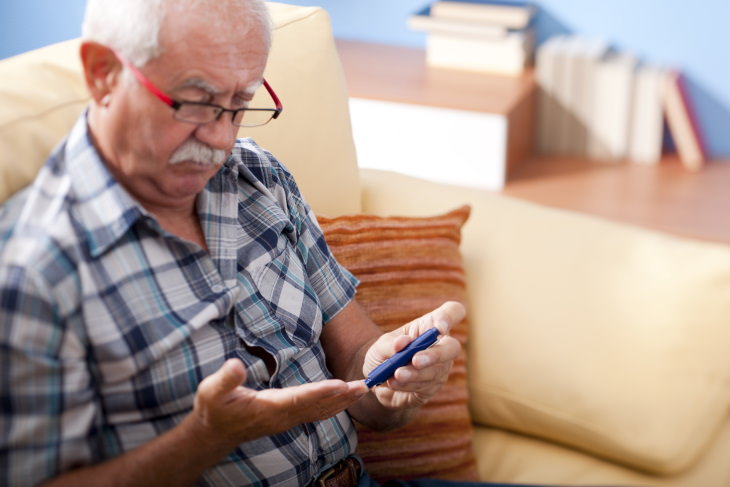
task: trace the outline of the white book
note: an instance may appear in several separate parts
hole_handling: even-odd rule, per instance
[[[538,153],[544,155],[559,155],[558,134],[558,125],[556,121],[560,115],[561,108],[558,103],[556,92],[560,82],[559,73],[557,69],[556,58],[560,54],[567,39],[565,36],[555,36],[550,38],[538,47],[535,58],[535,75],[538,88],[537,111],[536,144]]]
[[[426,58],[429,65],[435,67],[466,70],[495,74],[514,76],[522,74],[529,60],[532,44],[532,31],[512,31],[503,38],[499,39],[480,38],[434,33],[428,35],[426,45]]]
[[[502,38],[508,33],[509,29],[505,26],[493,23],[473,21],[469,21],[439,18],[429,15],[428,8],[418,13],[410,16],[407,20],[407,24],[410,29],[429,33],[448,34],[467,36],[494,38]]]
[[[571,46],[568,50],[567,57],[567,62],[570,66],[567,75],[573,77],[567,83],[570,88],[566,95],[566,107],[568,124],[564,145],[564,153],[568,155],[584,157],[588,155],[588,141],[591,136],[591,123],[594,109],[593,96],[597,66],[609,51],[608,43],[601,39],[578,36],[573,36],[571,40]]]
[[[436,1],[431,6],[431,16],[439,18],[461,20],[481,21],[499,24],[509,28],[521,29],[528,25],[534,13],[535,9],[532,4],[500,1],[496,0],[491,2],[482,2]]]
[[[555,120],[557,136],[556,145],[557,154],[564,155],[576,155],[575,144],[572,140],[578,128],[578,123],[576,115],[573,111],[574,104],[571,100],[576,89],[576,60],[575,51],[579,48],[579,44],[575,36],[569,36],[561,44],[555,58],[556,80],[555,98],[558,107]]]
[[[667,71],[663,67],[651,65],[642,65],[637,69],[634,85],[634,97],[629,144],[629,158],[636,163],[647,164],[657,164],[661,159],[663,140],[663,106],[664,92],[666,87]]]
[[[630,126],[634,92],[635,74],[638,62],[636,57],[629,53],[614,52],[598,65],[595,78],[594,101],[594,114],[590,126],[592,127],[588,145],[588,154],[591,159],[609,161],[620,161],[626,159],[628,154]]]

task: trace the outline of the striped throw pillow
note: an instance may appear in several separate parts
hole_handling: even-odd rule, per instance
[[[383,217],[367,215],[344,216],[335,218],[318,218],[327,242],[338,261],[361,281],[356,298],[383,331],[390,331],[430,311],[450,299],[466,304],[465,276],[459,246],[462,226],[469,216],[470,208],[465,206],[445,214],[429,217]],[[462,343],[462,352],[455,363],[447,383],[433,399],[421,409],[413,422],[395,431],[377,432],[358,425],[359,447],[358,452],[366,463],[368,472],[378,483],[393,479],[435,478],[451,480],[478,480],[478,475],[472,445],[473,430],[467,404],[466,355],[467,323],[465,319],[453,329],[452,335]]]

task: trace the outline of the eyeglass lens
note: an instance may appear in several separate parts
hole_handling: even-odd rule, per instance
[[[175,118],[178,120],[191,123],[202,124],[208,123],[222,116],[222,111],[228,111],[216,106],[196,103],[180,102],[178,109],[175,112]],[[232,121],[233,125],[244,127],[253,127],[263,125],[270,121],[275,113],[275,109],[247,109],[235,112]]]

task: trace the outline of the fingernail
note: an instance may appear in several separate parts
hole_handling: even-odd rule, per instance
[[[429,356],[419,356],[414,358],[414,365],[418,368],[423,368],[427,367],[431,364],[431,360]]]

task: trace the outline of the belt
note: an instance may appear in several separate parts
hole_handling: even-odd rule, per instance
[[[323,472],[315,480],[312,484],[313,487],[356,487],[358,483],[362,469],[359,461],[355,458],[350,456],[345,458]]]

